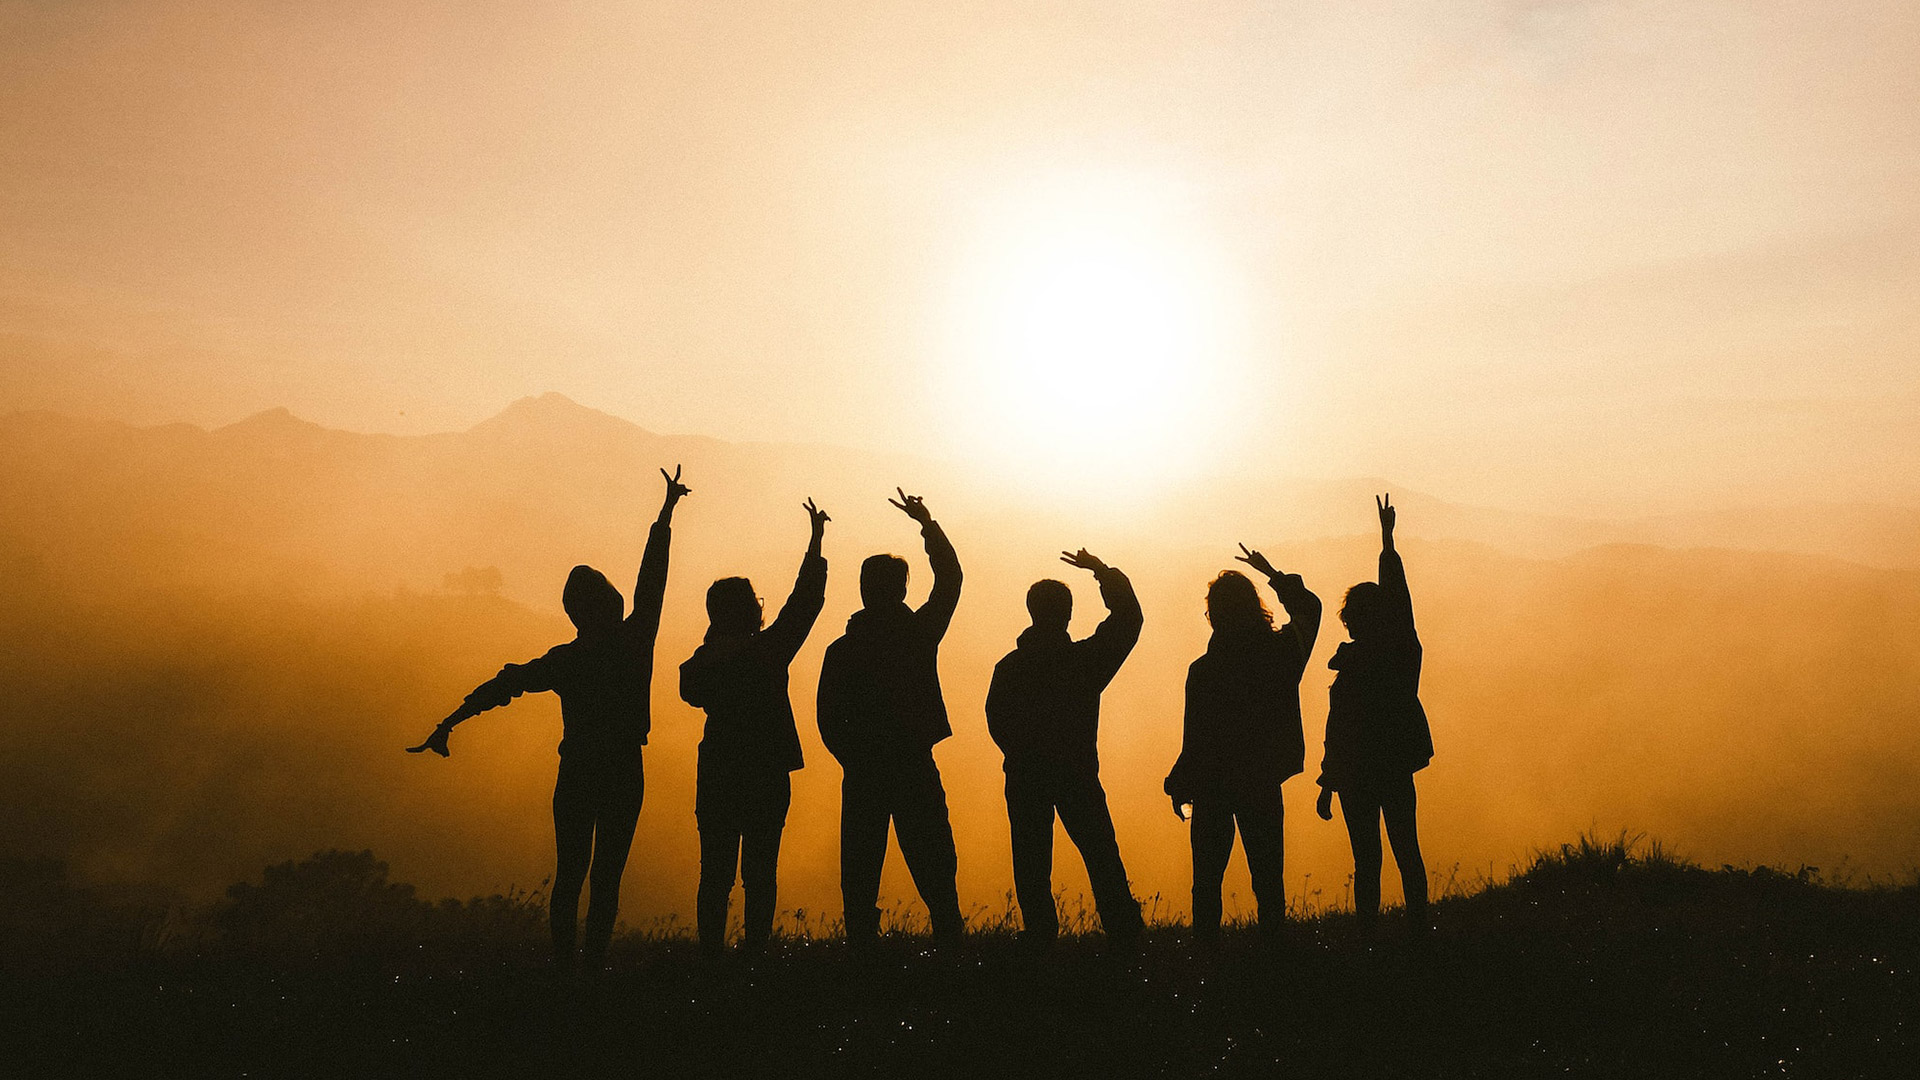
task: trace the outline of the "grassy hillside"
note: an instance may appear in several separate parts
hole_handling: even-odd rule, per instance
[[[1349,914],[1305,912],[1273,948],[1240,927],[1215,954],[1194,952],[1181,925],[1158,923],[1139,957],[1105,957],[1095,935],[1073,935],[1048,959],[1017,954],[1005,919],[981,916],[966,948],[936,955],[913,933],[895,932],[875,958],[852,958],[829,936],[789,935],[757,966],[702,964],[687,934],[667,925],[624,934],[604,977],[558,979],[544,971],[537,895],[426,904],[368,854],[331,853],[274,868],[214,906],[186,911],[160,897],[102,893],[62,883],[53,867],[7,875],[4,1055],[10,1075],[383,1076],[629,1075],[1122,1076],[1908,1076],[1920,1033],[1920,885],[1829,883],[1816,870],[1704,869],[1644,845],[1586,840],[1542,854],[1504,880],[1454,892],[1436,905],[1437,932],[1418,940],[1390,918],[1377,942],[1360,938]]]

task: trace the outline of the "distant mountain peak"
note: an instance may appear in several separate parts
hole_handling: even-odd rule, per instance
[[[280,435],[296,433],[315,433],[327,430],[320,425],[298,417],[284,406],[277,406],[252,415],[235,423],[216,429],[214,435]]]
[[[651,434],[630,421],[581,404],[561,393],[550,391],[519,399],[494,416],[469,428],[469,434],[524,434],[534,432],[576,432],[582,428],[637,434]]]

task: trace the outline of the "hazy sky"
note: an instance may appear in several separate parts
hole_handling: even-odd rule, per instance
[[[1920,498],[1920,5],[1888,3],[880,4],[0,3],[0,409],[44,407],[136,421],[222,424],[275,404],[332,426],[407,433],[465,427],[524,395],[555,389],[658,430],[908,448],[1007,465],[1007,448],[1112,480],[1158,467],[1391,476],[1458,498],[1532,506],[1644,507],[1696,499]]]

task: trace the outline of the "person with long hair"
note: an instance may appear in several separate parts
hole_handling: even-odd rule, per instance
[[[1193,929],[1197,942],[1217,941],[1223,912],[1222,884],[1237,828],[1249,866],[1261,930],[1271,936],[1285,921],[1282,783],[1303,770],[1305,750],[1298,687],[1318,632],[1323,605],[1297,574],[1281,573],[1260,552],[1241,547],[1240,560],[1265,576],[1289,618],[1279,629],[1251,580],[1236,570],[1223,571],[1209,584],[1205,609],[1212,631],[1206,652],[1191,664],[1187,678],[1182,750],[1164,784],[1176,814],[1185,820],[1191,807]]]
[[[744,895],[743,951],[750,957],[761,953],[770,937],[777,906],[777,866],[780,843],[791,800],[791,773],[804,764],[788,688],[789,668],[823,608],[828,566],[820,550],[828,516],[809,499],[804,505],[811,524],[810,540],[791,594],[771,625],[764,626],[763,607],[749,578],[729,577],[714,581],[705,598],[711,623],[702,644],[680,668],[681,698],[704,711],[708,715],[698,753],[695,811],[700,839],[700,868],[696,908],[698,938],[703,952],[714,957],[724,950],[729,903],[737,872]]]
[[[1337,672],[1329,693],[1329,709],[1316,810],[1322,819],[1332,820],[1332,797],[1338,793],[1355,863],[1353,893],[1356,912],[1363,927],[1371,929],[1377,921],[1381,895],[1382,852],[1380,835],[1382,820],[1399,870],[1409,922],[1417,931],[1427,927],[1427,880],[1417,832],[1414,774],[1428,765],[1434,752],[1428,719],[1417,694],[1424,650],[1416,631],[1404,564],[1393,543],[1397,512],[1387,496],[1375,498],[1382,536],[1378,582],[1361,582],[1348,590],[1339,615],[1351,638],[1339,646],[1328,665]]]

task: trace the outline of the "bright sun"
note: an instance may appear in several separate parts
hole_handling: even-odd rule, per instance
[[[1107,487],[1163,476],[1190,467],[1203,456],[1218,428],[1231,334],[1218,257],[1172,201],[1137,180],[1078,178],[988,208],[956,291],[954,349],[950,364],[961,425],[975,449],[1044,484]]]

